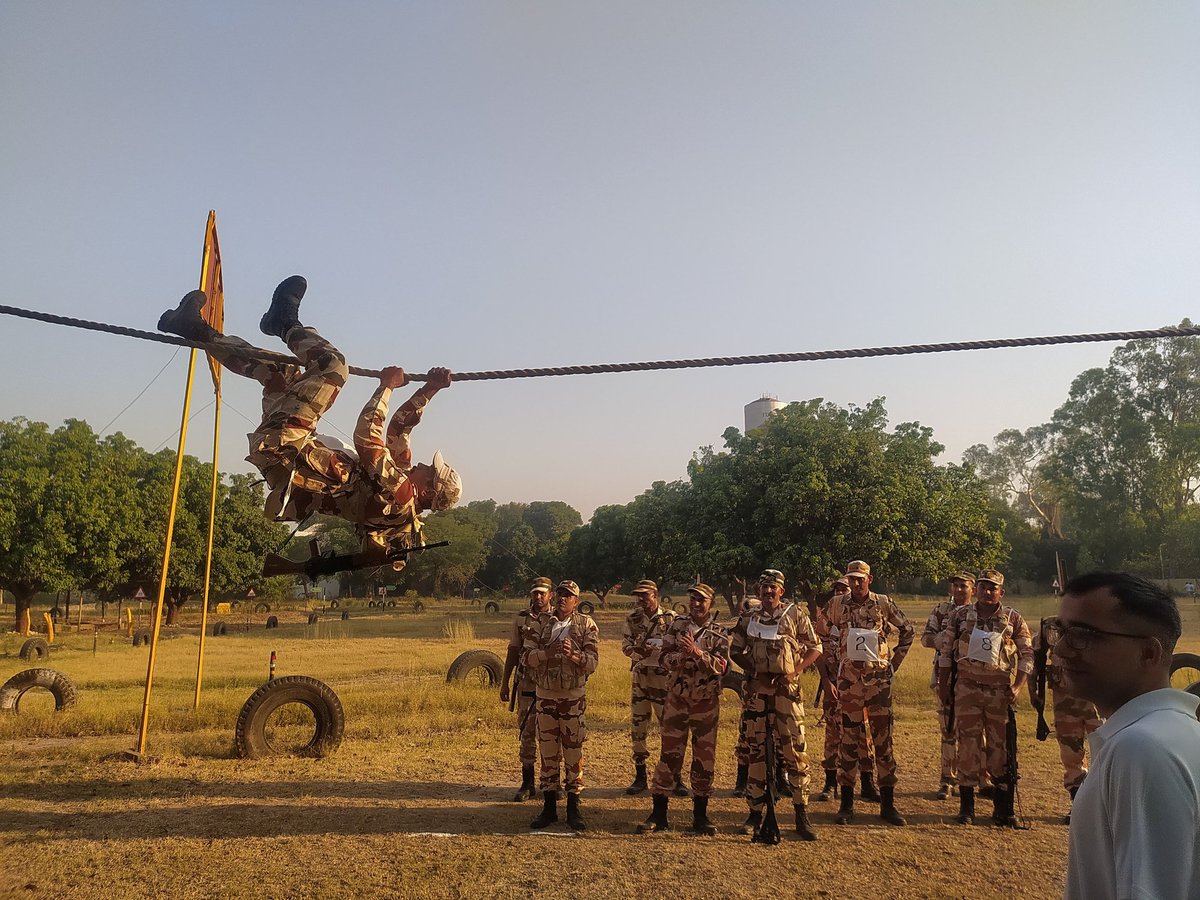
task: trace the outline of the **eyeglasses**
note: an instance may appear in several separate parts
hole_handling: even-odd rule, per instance
[[[1096,638],[1101,637],[1119,637],[1141,639],[1152,637],[1152,635],[1127,633],[1103,630],[1081,625],[1066,626],[1059,620],[1053,619],[1047,621],[1044,628],[1045,638],[1047,646],[1053,648],[1061,641],[1073,650],[1083,652],[1089,649]]]

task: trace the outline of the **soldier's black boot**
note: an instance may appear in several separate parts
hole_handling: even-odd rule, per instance
[[[880,788],[881,800],[880,818],[889,824],[897,826],[903,826],[907,825],[906,820],[897,812],[894,802],[894,786],[884,786]]]
[[[520,786],[513,799],[516,803],[527,799],[531,799],[535,796],[534,777],[534,766],[522,766],[522,781]]]
[[[751,811],[748,816],[747,820],[739,827],[739,833],[745,835],[752,835],[756,833],[762,824],[763,816],[762,812],[758,811]]]
[[[853,821],[854,809],[854,789],[852,785],[850,786],[840,786],[840,806],[835,820],[836,824],[843,825],[849,824]]]
[[[543,791],[544,805],[542,812],[529,823],[532,830],[538,830],[558,821],[557,806],[557,791]]]
[[[677,775],[675,779],[675,783],[673,789],[673,794],[678,797],[689,797],[691,794],[688,788],[683,784],[681,776]]]
[[[1014,795],[1010,787],[994,784],[992,824],[997,827],[1012,828],[1020,828],[1014,812]]]
[[[696,834],[710,836],[716,836],[716,827],[709,819],[707,815],[708,797],[693,797],[693,822],[689,832]]]
[[[635,763],[635,776],[634,780],[625,792],[628,795],[636,795],[646,791],[648,787],[647,780],[647,769],[645,763]]]
[[[960,786],[959,790],[960,808],[956,822],[961,825],[973,825],[975,821],[975,804],[974,787]]]
[[[870,802],[881,802],[882,799],[875,786],[873,773],[863,772],[860,776],[861,785],[860,796],[863,801]]]
[[[825,782],[822,791],[813,798],[816,802],[826,802],[832,799],[836,794],[837,788],[836,775],[836,771],[827,769],[825,772]]]
[[[186,339],[198,342],[212,342],[221,335],[203,320],[201,312],[207,302],[207,295],[202,291],[196,290],[185,295],[175,309],[168,310],[162,314],[157,324],[158,330],[177,335]]]
[[[671,830],[668,819],[668,796],[655,794],[651,797],[653,805],[651,814],[644,822],[638,825],[637,830],[639,834]]]
[[[776,791],[779,796],[788,797],[794,796],[794,792],[787,771],[781,767],[776,771]]]
[[[568,824],[574,831],[579,832],[585,831],[587,827],[586,823],[581,814],[580,809],[580,798],[579,794],[568,793],[567,798],[566,819]]]
[[[806,805],[797,803],[794,807],[795,811],[796,832],[803,841],[815,841],[817,837],[812,828],[808,818]]]
[[[260,329],[262,333],[286,339],[287,332],[299,323],[298,314],[299,307],[308,283],[302,276],[294,275],[281,282],[274,291],[270,307],[260,320]]]
[[[741,797],[745,796],[748,780],[748,765],[738,765],[735,786],[733,793],[733,797]]]

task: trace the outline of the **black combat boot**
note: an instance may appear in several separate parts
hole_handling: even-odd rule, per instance
[[[655,794],[652,797],[652,812],[644,822],[638,825],[636,831],[640,834],[671,830],[667,816],[668,812],[668,796]]]
[[[544,803],[544,807],[541,813],[529,823],[531,830],[538,830],[558,821],[557,806],[557,791],[543,791]]]
[[[861,799],[866,802],[881,802],[882,799],[875,786],[873,773],[867,772],[862,772],[860,776],[861,787],[860,794]]]
[[[708,797],[693,797],[693,823],[688,832],[701,835],[716,836],[716,827],[709,819],[707,815]]]
[[[1075,798],[1081,784],[1078,784],[1068,788],[1068,790],[1070,797],[1072,808]],[[1071,820],[1071,809],[1062,819],[1063,824],[1069,825]]]
[[[260,330],[265,334],[279,337],[285,340],[287,332],[293,327],[299,324],[298,311],[307,286],[306,280],[302,276],[294,275],[281,282],[274,291],[270,307],[260,320]]]
[[[794,796],[794,791],[787,770],[779,766],[776,771],[775,785],[777,796],[790,797]]]
[[[840,806],[835,819],[836,824],[843,825],[849,824],[853,821],[854,809],[854,787],[852,786],[840,786]]]
[[[1014,793],[1008,786],[997,785],[994,785],[992,825],[998,827],[1018,829],[1020,826],[1014,811]]]
[[[763,814],[761,811],[751,811],[748,816],[747,820],[739,827],[739,833],[745,835],[752,835],[756,833],[762,824]]]
[[[527,799],[531,799],[535,796],[534,777],[534,766],[522,766],[522,781],[520,786],[513,799],[516,803]]]
[[[748,765],[738,765],[735,786],[733,793],[733,797],[744,797],[747,789],[748,777]]]
[[[673,790],[673,794],[678,797],[687,797],[691,796],[690,790],[683,784],[681,776],[676,776]]]
[[[634,780],[625,792],[628,795],[636,795],[646,791],[648,788],[646,763],[635,763],[635,776]]]
[[[903,826],[907,825],[906,820],[897,812],[894,802],[894,786],[889,786],[880,787],[881,801],[880,818],[889,824],[897,826]]]
[[[960,806],[959,814],[956,821],[961,825],[973,825],[975,821],[975,804],[974,787],[964,786],[960,786],[959,790]]]
[[[796,831],[802,840],[807,841],[815,841],[817,837],[812,828],[808,818],[806,805],[798,803],[794,805],[795,815]]]
[[[813,798],[816,802],[826,802],[832,799],[836,794],[837,788],[836,771],[827,769],[825,772],[825,782],[822,791]]]
[[[586,823],[581,814],[580,809],[580,795],[576,793],[568,793],[567,798],[566,819],[568,824],[574,831],[579,832],[585,831],[587,827]]]
[[[177,335],[191,341],[209,343],[218,339],[221,335],[203,320],[201,312],[207,302],[207,296],[203,291],[195,290],[184,296],[177,307],[162,314],[158,322],[158,330]]]

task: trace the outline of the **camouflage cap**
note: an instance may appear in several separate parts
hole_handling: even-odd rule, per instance
[[[632,592],[635,596],[642,593],[658,593],[658,586],[653,580],[647,579],[642,579],[637,584]]]
[[[853,560],[847,564],[845,575],[847,577],[852,576],[869,577],[871,573],[871,568],[869,564],[862,560]]]
[[[833,582],[833,586],[841,585],[842,586],[849,587],[849,580],[844,576],[838,578]]]
[[[546,577],[537,577],[530,585],[530,592],[543,591],[551,591],[554,587],[553,581]]]
[[[1005,577],[1001,572],[995,569],[983,569],[977,579],[978,582],[989,582],[1001,587],[1003,586]]]
[[[714,596],[714,592],[713,588],[706,584],[702,583],[698,583],[688,588],[688,594],[697,594],[707,601],[711,601]]]
[[[557,593],[565,593],[573,595],[577,597],[580,595],[580,590],[578,584],[572,580],[562,580],[557,586]]]
[[[962,581],[971,584],[975,584],[976,580],[976,576],[968,570],[962,570],[950,576],[950,581]]]
[[[782,589],[786,586],[785,577],[781,571],[774,569],[765,569],[759,578],[759,584],[776,584]]]

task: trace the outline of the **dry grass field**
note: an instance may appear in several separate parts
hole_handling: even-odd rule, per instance
[[[649,798],[623,795],[630,778],[627,668],[618,648],[622,610],[598,611],[602,661],[589,689],[584,808],[591,829],[585,834],[528,835],[527,825],[538,805],[509,802],[518,779],[513,716],[490,689],[444,682],[450,660],[466,649],[487,648],[502,656],[514,602],[499,616],[459,603],[428,603],[427,612],[375,612],[358,603],[347,623],[332,615],[309,627],[302,611],[280,613],[280,628],[264,629],[265,615],[231,617],[229,635],[207,639],[204,692],[198,712],[191,708],[198,641],[195,630],[160,642],[148,748],[157,760],[137,765],[114,756],[135,743],[148,651],[113,633],[77,634],[61,634],[48,663],[76,680],[80,693],[76,708],[56,715],[46,694],[25,696],[20,714],[0,717],[0,895],[30,897],[452,897],[605,896],[753,897],[765,894],[830,897],[1059,897],[1067,832],[1059,820],[1066,807],[1056,743],[1034,741],[1033,714],[1022,698],[1020,806],[1031,830],[1019,832],[953,825],[958,801],[937,802],[937,729],[928,682],[931,652],[916,646],[899,676],[895,737],[902,771],[897,800],[911,827],[889,829],[861,804],[853,826],[832,825],[835,804],[813,804],[819,841],[762,848],[731,832],[745,818],[745,803],[730,796],[737,711],[731,693],[723,711],[714,816],[722,831],[716,839],[632,833],[649,809]],[[287,757],[243,762],[232,755],[233,727],[242,702],[265,680],[271,650],[278,651],[278,675],[305,674],[325,681],[339,694],[346,713],[345,742],[326,759]],[[33,664],[17,659],[20,637],[0,635],[0,681]],[[1200,651],[1200,614],[1189,608],[1182,650]],[[1053,609],[1050,597],[1016,602],[1031,621]],[[822,731],[809,713],[809,754],[819,760]],[[690,817],[690,801],[672,800],[672,821],[683,826]],[[933,600],[904,603],[919,629]]]

